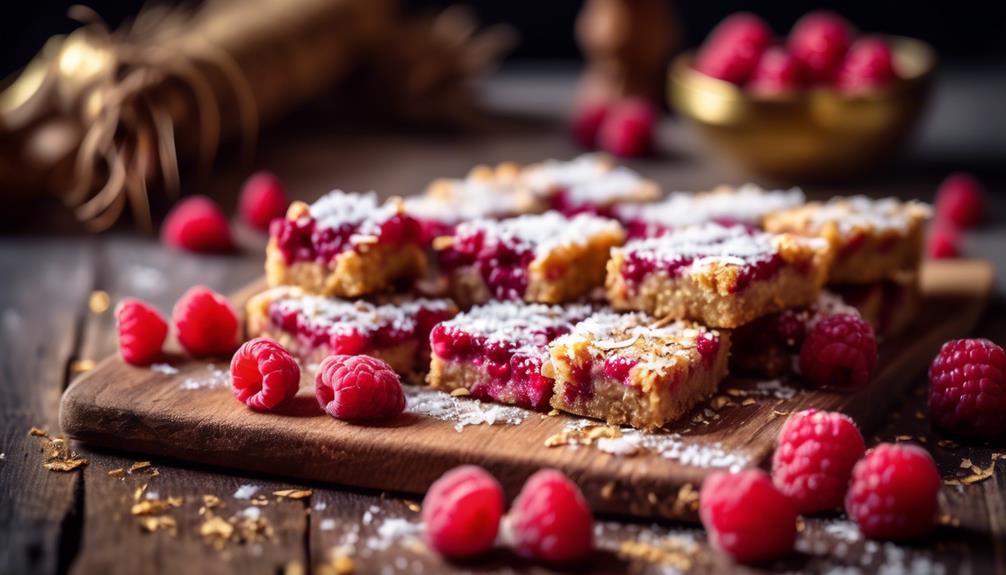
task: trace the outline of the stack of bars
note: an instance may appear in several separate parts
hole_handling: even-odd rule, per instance
[[[513,164],[475,168],[465,178],[435,180],[422,195],[380,203],[374,194],[329,193],[310,206],[295,202],[284,219],[274,222],[265,262],[270,288],[248,302],[248,335],[274,337],[308,363],[330,354],[368,354],[385,360],[407,380],[452,393],[544,411],[553,409],[644,429],[660,428],[680,418],[713,393],[730,370],[777,376],[789,371],[797,341],[779,325],[807,327],[830,313],[862,313],[882,335],[903,329],[916,299],[923,224],[929,213],[926,205],[856,197],[808,204],[799,190],[767,191],[753,185],[663,196],[655,183],[603,156],[586,155],[564,163],[552,160],[523,167]]]

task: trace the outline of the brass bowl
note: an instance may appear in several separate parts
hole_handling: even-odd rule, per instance
[[[669,74],[669,97],[672,107],[691,120],[715,147],[754,173],[772,178],[796,182],[844,177],[861,173],[893,154],[910,133],[926,102],[936,62],[935,54],[924,42],[902,37],[888,37],[900,78],[890,86],[864,93],[846,94],[828,88],[817,88],[781,96],[765,96],[744,91],[741,87],[699,73],[692,67],[693,53],[681,54],[672,64]]]

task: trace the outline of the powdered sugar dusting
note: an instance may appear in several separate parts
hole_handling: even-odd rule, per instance
[[[379,232],[379,226],[399,212],[399,206],[391,201],[380,206],[375,192],[361,193],[351,193],[335,190],[323,196],[310,206],[309,212],[318,227],[338,229],[345,227],[358,228],[351,242],[358,243],[364,236],[376,236]]]
[[[154,363],[150,365],[150,369],[152,372],[164,375],[175,375],[179,373],[178,368],[166,363]]]
[[[656,184],[643,178],[635,172],[627,168],[615,165],[605,157],[594,154],[584,154],[570,161],[549,160],[526,167],[522,174],[522,182],[537,196],[548,197],[561,190],[565,193],[567,202],[574,206],[590,205],[599,206],[608,206],[619,202],[655,199],[658,192]]]
[[[505,301],[493,301],[470,310],[442,323],[441,327],[447,331],[459,331],[484,340],[488,344],[503,342],[508,344],[508,351],[514,353],[520,351],[526,352],[543,351],[553,338],[570,330],[576,322],[588,316],[593,308],[588,304],[572,304],[564,306]]]
[[[439,180],[433,184],[436,193],[429,192],[420,196],[413,196],[405,199],[405,209],[410,215],[447,224],[453,224],[486,217],[491,219],[515,215],[527,209],[531,201],[527,194],[520,193],[513,184],[477,179],[467,178],[463,179]]]
[[[589,241],[597,236],[622,233],[621,225],[617,221],[588,214],[581,214],[568,218],[558,212],[551,211],[541,214],[530,214],[503,220],[477,220],[461,224],[457,229],[456,236],[462,238],[482,233],[486,244],[503,244],[518,252],[533,251],[536,258],[544,257],[560,247],[577,246],[586,246]]]
[[[824,204],[807,205],[809,231],[815,232],[829,224],[837,225],[842,234],[846,235],[858,230],[892,231],[906,232],[913,223],[931,216],[931,208],[926,204],[915,201],[903,202],[895,198],[872,199],[865,196],[835,197]]]
[[[475,425],[518,425],[524,422],[531,412],[522,408],[497,404],[484,404],[479,400],[455,397],[441,391],[418,387],[406,387],[407,412],[453,423],[455,431],[462,432],[465,427]]]
[[[734,189],[722,189],[701,193],[674,193],[660,203],[642,206],[629,204],[618,208],[615,212],[622,221],[640,221],[668,228],[676,228],[712,222],[729,222],[758,227],[765,215],[803,204],[806,198],[798,187],[787,190],[765,190],[754,184],[746,184]]]

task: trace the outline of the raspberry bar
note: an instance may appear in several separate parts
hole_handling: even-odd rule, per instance
[[[680,320],[660,325],[651,316],[641,313],[619,314],[609,311],[601,311],[577,324],[570,333],[558,338],[549,346],[550,360],[543,372],[556,380],[551,405],[560,410],[604,420],[611,424],[627,424],[640,429],[655,429],[674,421],[687,413],[697,404],[714,393],[718,383],[726,374],[729,349],[729,336],[686,320]]]
[[[741,225],[757,228],[761,227],[767,215],[803,204],[806,198],[798,187],[787,190],[765,190],[754,184],[746,184],[736,188],[724,186],[711,191],[692,194],[686,193],[674,193],[662,202],[649,205],[623,205],[615,207],[614,216],[625,224],[629,238],[653,237],[666,234],[669,230],[711,222],[727,225]]]
[[[441,238],[437,245],[441,269],[447,272],[452,295],[463,304],[483,303],[491,299],[506,300],[522,299],[529,302],[558,303],[573,301],[583,297],[602,284],[610,249],[624,242],[624,231],[617,221],[586,214],[580,214],[570,218],[553,211],[503,220],[478,220],[461,224],[452,238]]]
[[[729,363],[731,371],[748,373],[768,377],[779,377],[791,372],[795,360],[799,354],[804,338],[820,319],[837,314],[861,315],[857,309],[849,305],[839,296],[823,290],[817,300],[808,306],[791,309],[761,317],[734,330],[732,336],[731,354]]]
[[[547,347],[550,341],[570,330],[576,322],[588,316],[593,308],[586,304],[561,306],[515,302],[492,302],[474,308],[436,326],[430,336],[432,355],[428,380],[432,387],[444,390],[467,389],[473,397],[540,410],[547,409],[552,395],[552,381],[541,375],[541,368],[548,356]]]
[[[363,300],[352,301],[307,294],[301,288],[284,286],[269,289],[248,301],[247,308],[247,337],[265,336],[276,340],[306,363],[317,363],[330,354],[364,354],[383,359],[405,378],[425,371],[429,364],[429,334],[435,324],[455,316],[458,310],[451,300],[391,296],[375,303]]]
[[[285,219],[275,221],[271,227],[266,259],[266,272],[269,285],[296,285],[310,292],[339,297],[357,297],[389,289],[399,283],[409,282],[425,274],[426,258],[421,243],[421,230],[418,221],[404,213],[401,199],[393,199],[381,205],[374,193],[356,194],[334,191],[324,196],[311,206],[295,201],[289,208]]]
[[[428,243],[437,237],[452,234],[457,224],[466,221],[478,219],[496,219],[544,211],[544,205],[529,192],[517,183],[521,167],[512,163],[504,163],[494,168],[489,166],[475,166],[464,179],[439,179],[431,182],[423,195],[405,198],[405,211],[419,221],[423,228],[424,243]]]
[[[522,183],[533,194],[547,203],[550,208],[569,215],[585,212],[603,215],[609,215],[616,204],[653,202],[661,195],[659,187],[655,182],[643,178],[630,169],[615,165],[610,157],[597,154],[586,154],[569,161],[549,160],[526,167],[521,176]]]
[[[654,316],[696,320],[711,327],[734,328],[761,316],[812,302],[817,296],[824,281],[831,255],[829,245],[822,239],[770,234],[741,226],[705,225],[672,231],[659,237],[630,241],[624,247],[613,249],[607,268],[606,288],[609,301],[616,309],[644,311]]]
[[[828,283],[868,283],[886,280],[897,272],[917,270],[921,259],[925,223],[932,213],[927,205],[913,201],[905,202],[892,198],[873,200],[863,196],[845,198],[835,198],[825,203],[817,202],[771,215],[766,219],[765,226],[768,231],[779,233],[785,232],[827,239],[834,246],[835,256],[828,279]]]

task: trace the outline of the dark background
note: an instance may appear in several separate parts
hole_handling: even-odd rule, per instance
[[[683,0],[675,3],[688,46],[697,45],[713,26],[726,15],[739,10],[750,10],[763,16],[779,35],[784,35],[802,14],[816,8],[830,8],[848,18],[862,31],[906,35],[923,39],[934,45],[942,58],[955,62],[1006,62],[1006,3],[999,0],[944,0],[929,2],[912,2],[889,0],[863,0],[819,2],[771,1]],[[573,34],[573,20],[583,2],[574,0],[474,0],[462,3],[473,6],[483,22],[510,22],[521,32],[521,42],[509,59],[515,62],[542,60],[573,60],[579,57]],[[72,2],[68,0],[31,0],[6,3],[4,12],[0,17],[0,78],[16,71],[35,54],[50,35],[71,31],[76,25],[64,16]],[[145,3],[139,0],[94,0],[86,2],[115,27]],[[403,0],[408,10],[420,10],[453,4],[447,1]]]

